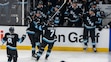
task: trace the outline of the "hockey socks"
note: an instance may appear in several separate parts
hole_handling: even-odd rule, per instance
[[[49,51],[48,49],[45,57],[46,61],[47,60],[51,52],[50,48]]]
[[[92,43],[93,51],[96,52],[97,52],[96,45],[96,43],[94,42]]]
[[[32,58],[34,56],[35,52],[35,47],[32,47]]]
[[[42,54],[44,50],[45,49],[40,49],[37,54],[36,61],[38,61]]]
[[[87,44],[87,40],[84,40],[84,45],[83,50],[87,50],[88,45]]]

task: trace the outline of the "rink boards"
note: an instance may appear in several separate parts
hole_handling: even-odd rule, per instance
[[[56,28],[57,42],[55,42],[53,49],[53,50],[62,51],[83,51],[83,28],[66,27],[56,27],[55,30]],[[96,29],[95,37],[97,44],[97,48],[98,52],[109,52],[110,49],[111,51],[110,37],[111,37],[110,34],[110,29],[103,29],[102,31],[98,31],[98,29]],[[28,35],[22,44],[18,43],[18,47],[17,48],[21,50],[31,50],[31,46],[30,41],[28,37]],[[20,38],[22,35],[22,34],[26,34],[26,28],[28,27],[24,26],[15,26],[15,33],[18,33]],[[10,26],[0,26],[0,40],[1,40],[5,33],[9,31],[8,30]],[[92,51],[92,45],[91,40],[89,35],[88,51]],[[2,50],[3,49],[7,48],[4,46],[6,45],[2,46]],[[1,45],[1,41],[0,43]]]

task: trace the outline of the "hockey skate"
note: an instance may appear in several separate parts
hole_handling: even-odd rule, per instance
[[[97,49],[95,48],[92,49],[94,50],[92,51],[97,52]]]
[[[36,60],[34,61],[38,62],[40,57],[36,57]]]
[[[37,58],[37,54],[36,53],[32,55],[33,58]]]
[[[83,49],[85,51],[87,51],[88,47],[89,46],[84,46]]]
[[[35,60],[35,62],[38,62],[38,60]]]
[[[48,60],[48,57],[46,55],[45,60]]]

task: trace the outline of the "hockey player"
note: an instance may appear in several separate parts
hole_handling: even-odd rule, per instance
[[[42,18],[41,13],[40,15],[40,11],[37,11],[37,12],[34,17],[34,21],[33,19],[32,21],[29,25],[26,31],[28,35],[32,45],[32,57],[35,57],[36,47],[37,46],[39,50],[40,44],[40,36],[42,32],[40,31],[42,31],[40,23]]]
[[[90,2],[87,0],[82,0],[82,4],[81,8],[83,9],[83,13],[85,13],[89,11],[90,6]]]
[[[71,6],[70,5],[66,12],[69,12],[66,14],[70,17],[67,18],[69,18],[68,25],[69,26],[81,27],[82,26],[82,22],[80,16],[81,18],[82,13],[82,9],[77,5],[77,2],[73,2]]]
[[[48,15],[48,19],[50,19],[52,15],[53,15],[58,11],[58,13],[54,16],[53,20],[54,22],[54,26],[59,26],[61,13],[60,12],[60,11],[57,10],[61,7],[59,5],[55,5],[57,6],[51,8],[48,12],[47,15]]]
[[[46,26],[43,31],[42,43],[41,46],[37,54],[37,58],[36,59],[38,61],[44,51],[44,49],[48,45],[48,49],[46,54],[45,59],[48,59],[49,56],[53,47],[53,46],[56,40],[55,29],[54,29],[54,25],[51,25],[51,23],[49,23],[49,26]],[[50,26],[50,27],[49,27]]]
[[[42,3],[43,4],[48,4],[44,1],[40,0],[30,0],[30,10],[33,11],[33,10],[38,4]]]
[[[17,47],[17,42],[18,42],[22,43],[23,41],[26,37],[26,35],[22,35],[22,36],[23,37],[19,38],[18,34],[14,33],[14,27],[10,27],[9,30],[9,32],[5,33],[5,35],[2,40],[3,44],[6,42],[8,43],[6,43],[7,53],[8,61],[6,62],[11,62],[13,58],[13,62],[17,62],[18,55],[16,45]]]
[[[96,16],[97,18],[98,16],[98,21],[96,23],[98,29],[101,24],[102,26],[102,21],[104,16],[106,15],[104,13],[103,15],[103,10],[102,12],[98,6],[97,8],[97,3],[95,1],[90,4],[91,6],[92,7],[88,10],[93,10],[95,12]]]
[[[36,21],[32,20],[28,25],[28,27],[26,31],[30,40],[32,47],[32,57],[34,57],[35,52],[36,42],[34,41],[35,37],[35,26],[34,22]]]
[[[41,11],[41,14],[45,19],[46,17],[47,8],[46,5],[43,5],[43,1],[40,0],[37,6],[37,7],[34,8],[34,9],[37,13],[38,10]]]
[[[86,50],[88,46],[88,44],[87,46],[89,35],[88,37],[89,33],[92,41],[92,43],[93,51],[96,52],[97,51],[96,47],[95,34],[96,22],[98,21],[98,17],[96,17],[96,15],[94,11],[93,10],[89,10],[89,13],[83,15],[84,27],[83,35],[84,43],[84,50]]]
[[[31,23],[33,19],[34,21],[35,12],[33,11],[31,12],[30,12],[28,16],[26,18],[26,23],[24,24],[29,25],[30,25],[30,21]]]

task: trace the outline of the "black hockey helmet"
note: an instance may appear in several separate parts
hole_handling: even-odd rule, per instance
[[[38,5],[43,5],[43,1],[41,0],[38,2]]]
[[[10,27],[9,30],[12,34],[14,31],[14,27]]]
[[[90,3],[90,6],[97,6],[97,4],[94,0],[94,2]]]

